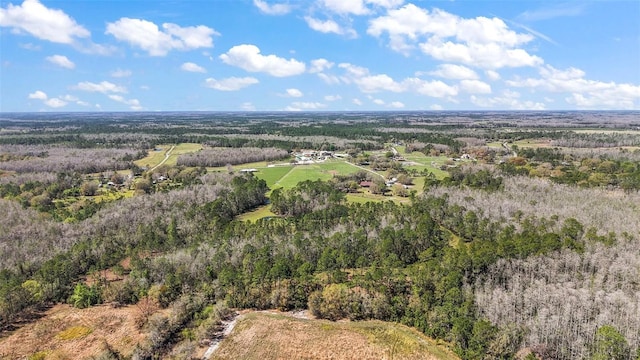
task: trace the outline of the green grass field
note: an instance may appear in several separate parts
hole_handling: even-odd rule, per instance
[[[166,153],[171,150],[170,157],[163,163],[170,166],[176,165],[177,159],[180,155],[198,151],[202,149],[202,145],[193,143],[182,143],[174,146],[169,144],[158,145],[156,149],[150,150],[147,157],[134,162],[137,166],[146,167],[150,169],[159,165],[165,160]]]
[[[351,174],[360,171],[361,169],[343,161],[326,161],[328,162],[306,165],[296,165],[287,173],[274,183],[274,187],[292,188],[297,184],[303,181],[310,180],[329,180],[335,175],[343,174],[341,175]]]
[[[295,167],[291,166],[276,166],[270,167],[258,168],[258,172],[254,173],[255,176],[266,181],[268,188],[273,188],[277,181],[279,180],[292,170]]]
[[[449,158],[445,156],[427,156],[420,152],[413,152],[413,153],[405,155],[405,159],[409,162],[417,163],[417,165],[406,165],[406,169],[414,169],[418,171],[421,171],[425,169],[433,173],[438,179],[442,179],[447,176],[449,176],[447,172],[440,169],[440,166],[444,165]]]

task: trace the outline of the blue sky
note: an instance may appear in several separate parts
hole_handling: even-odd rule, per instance
[[[137,0],[92,1],[2,0],[0,10],[0,111],[290,111],[475,110],[511,110],[640,109],[640,1],[515,1],[301,0]]]

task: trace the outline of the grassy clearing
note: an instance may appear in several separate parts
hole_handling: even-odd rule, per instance
[[[247,212],[238,216],[238,219],[242,221],[247,221],[254,222],[260,219],[267,217],[272,217],[277,215],[270,211],[270,205],[263,205],[250,212]]]
[[[514,144],[509,144],[509,148],[512,145],[516,145],[521,148],[546,148],[551,147],[550,142],[550,140],[542,139],[526,139],[522,140],[519,140],[512,143]]]
[[[361,170],[343,161],[326,161],[328,162],[306,165],[299,165],[294,167],[285,175],[274,184],[274,187],[292,188],[297,184],[303,181],[310,180],[329,180],[335,175],[340,175],[351,174]]]
[[[172,147],[169,145],[161,145],[149,151],[148,156],[138,160],[134,161],[137,166],[151,168],[157,165],[164,160],[166,151],[167,151]]]
[[[150,150],[148,156],[142,159],[134,161],[135,164],[142,167],[146,167],[150,169],[157,166],[163,162],[168,151],[171,150],[170,155],[164,164],[171,166],[176,165],[177,159],[180,155],[198,151],[202,149],[202,145],[194,143],[182,143],[174,146],[169,144],[158,145],[155,149]]]
[[[171,166],[175,166],[177,162],[178,157],[184,154],[196,152],[202,149],[202,145],[193,143],[182,143],[175,146],[171,152],[169,157],[164,164]],[[171,149],[170,147],[167,149]]]
[[[283,177],[293,169],[293,166],[278,166],[274,167],[259,168],[255,175],[255,176],[265,181],[270,189]]]
[[[449,158],[445,156],[427,156],[420,152],[415,152],[406,155],[405,158],[408,162],[415,163],[411,165],[405,165],[407,169],[414,169],[418,171],[426,170],[432,172],[438,179],[442,179],[449,174],[445,171],[441,170],[440,168]]]
[[[229,337],[222,342],[213,359],[245,359],[249,360],[292,359],[400,359],[426,359],[445,360],[458,359],[454,354],[433,340],[406,326],[378,321],[346,322],[333,322],[322,320],[301,319],[277,314],[253,312],[245,315],[238,323]]]

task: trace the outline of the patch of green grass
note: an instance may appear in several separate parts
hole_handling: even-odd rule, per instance
[[[238,216],[238,219],[242,221],[247,221],[254,222],[260,219],[267,217],[278,216],[270,211],[270,205],[263,205],[250,212],[247,212]]]
[[[81,338],[86,336],[90,334],[93,330],[87,327],[83,326],[75,326],[67,329],[57,334],[56,337],[61,340],[73,340]]]
[[[149,151],[148,156],[133,162],[138,166],[144,167],[151,168],[155,166],[161,162],[165,157],[165,153],[172,147],[169,145],[161,145]]]
[[[359,203],[376,202],[380,202],[385,201],[384,197],[380,195],[374,195],[367,192],[368,193],[352,193],[346,194],[346,198],[347,202],[352,203]]]
[[[179,156],[184,154],[196,152],[202,149],[202,144],[186,143],[182,143],[175,146],[171,152],[169,157],[164,164],[170,166],[174,166],[177,164],[177,160]],[[170,147],[167,149],[171,149]]]
[[[46,359],[49,353],[49,351],[39,351],[27,357],[28,360],[42,360]]]
[[[294,168],[290,166],[277,166],[273,167],[258,168],[258,172],[254,173],[255,176],[265,181],[268,187],[271,188],[276,184],[276,182]]]

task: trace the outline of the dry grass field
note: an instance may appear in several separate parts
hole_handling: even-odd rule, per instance
[[[253,312],[242,315],[232,333],[220,345],[212,359],[274,360],[279,359],[317,359],[390,360],[395,359],[418,360],[442,360],[459,359],[452,352],[411,328],[398,324],[375,321],[352,322],[346,321],[332,322],[324,320],[315,320],[274,313]]]
[[[4,360],[23,359],[85,359],[99,354],[105,350],[107,345],[124,356],[130,356],[137,345],[147,336],[136,327],[134,320],[138,310],[136,306],[113,308],[107,305],[97,306],[80,310],[67,305],[57,305],[44,313],[42,317],[36,321],[25,325],[12,333],[0,335],[0,359]]]

